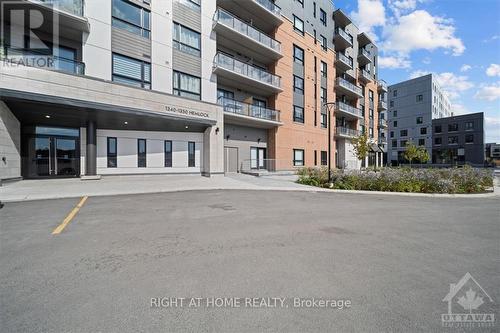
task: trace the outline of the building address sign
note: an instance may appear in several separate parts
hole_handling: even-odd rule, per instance
[[[192,116],[196,116],[200,117],[209,118],[209,114],[206,112],[197,111],[193,110],[189,110],[187,109],[169,106],[165,106],[165,110],[169,112],[173,112],[185,115]]]

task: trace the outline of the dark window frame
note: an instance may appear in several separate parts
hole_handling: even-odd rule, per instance
[[[328,156],[327,151],[321,151],[320,154],[321,165],[324,166],[326,166],[328,163]]]
[[[146,168],[147,166],[147,139],[139,138],[137,140],[137,167],[140,168]],[[141,153],[140,150],[140,142],[144,141],[144,153]]]
[[[293,166],[304,166],[305,164],[305,150],[303,149],[293,149],[293,156],[292,160],[293,162]],[[302,160],[296,160],[295,158],[296,154],[296,150],[298,152],[302,152]]]
[[[298,17],[294,15],[293,16],[293,25],[294,31],[301,33],[303,36],[304,34],[304,21]],[[298,21],[302,22],[302,30],[299,29],[296,25],[296,21]]]
[[[294,62],[300,63],[300,64],[304,65],[304,58],[305,56],[304,49],[294,44],[293,47],[293,54]],[[300,51],[301,57],[302,58],[297,57],[295,52],[296,50]]]
[[[173,165],[173,144],[172,140],[164,140],[164,167],[169,167],[170,169]],[[170,146],[170,151],[167,150],[167,145],[169,144]]]
[[[111,6],[112,4],[111,18],[112,22],[112,26],[122,30],[128,31],[128,32],[139,35],[144,38],[151,40],[151,11],[132,2],[125,0],[113,0]],[[116,16],[114,16],[113,10],[115,1],[124,3],[133,7],[140,10],[141,22],[141,26],[135,23]],[[139,29],[140,34],[138,34],[114,24],[113,22],[114,20],[133,27]],[[145,19],[144,21],[144,13],[148,13],[149,17],[149,29],[144,26]]]
[[[304,79],[299,76],[295,75],[293,75],[293,91],[302,95],[304,95],[304,91],[305,89],[304,85],[305,83]],[[301,87],[295,84],[297,83],[300,83],[301,82],[302,87]]]
[[[294,122],[303,123],[305,122],[304,108],[300,106],[294,105],[293,106],[293,120]],[[300,109],[302,117],[297,117],[296,110],[296,109]]]
[[[119,167],[117,165],[117,137],[107,137],[107,168],[115,168]],[[110,141],[113,140],[114,140],[114,153],[110,153]]]
[[[189,141],[188,144],[188,167],[195,167],[196,165],[196,143],[192,141]]]
[[[174,95],[189,98],[195,100],[201,100],[202,86],[202,84],[201,77],[199,77],[179,71],[174,70],[172,73],[172,90]],[[177,72],[178,76],[178,81],[177,83],[178,87],[180,87],[181,81],[181,75],[183,75],[194,78],[199,79],[199,93],[194,92],[187,90],[181,89],[181,88],[175,88],[175,83],[176,79],[175,77]],[[193,98],[189,96],[190,95],[196,96],[199,98],[197,99]],[[185,93],[189,95],[188,96],[184,95],[181,94]]]
[[[139,83],[143,89],[147,89],[152,90],[152,70],[151,63],[138,59],[131,57],[118,53],[113,52],[112,55],[112,81],[123,84],[128,84],[121,81],[115,81],[114,79],[115,77]],[[115,73],[114,70],[115,56],[129,59],[136,62],[141,64],[141,80],[134,78],[121,74]],[[146,72],[145,69],[146,64],[149,66],[149,80],[146,80],[145,75]],[[129,83],[128,85],[135,86]]]

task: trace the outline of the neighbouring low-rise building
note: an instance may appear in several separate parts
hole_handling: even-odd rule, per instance
[[[496,166],[500,166],[500,143],[486,143],[485,148],[485,155],[488,165]]]

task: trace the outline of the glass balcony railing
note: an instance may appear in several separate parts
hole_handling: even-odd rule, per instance
[[[222,105],[224,112],[226,112],[258,118],[268,120],[280,122],[280,111],[260,106],[237,101],[233,99],[224,97],[218,97],[218,104]]]
[[[219,8],[216,13],[215,17],[217,22],[226,26],[227,26],[265,46],[274,50],[277,52],[281,53],[281,43],[270,37],[262,32],[242,21],[233,15],[228,12],[224,10]]]
[[[62,11],[67,12],[71,14],[79,16],[83,16],[84,0],[41,0],[37,2],[41,2],[51,6],[56,9]]]
[[[359,51],[359,56],[364,56],[368,58],[370,58],[371,55],[369,51],[363,48],[360,48]]]
[[[356,137],[360,135],[360,132],[357,130],[350,128],[341,126],[337,126],[336,129],[335,134],[343,136]]]
[[[346,80],[340,77],[339,76],[336,80],[336,85],[344,88],[361,96],[362,94],[362,88],[354,84],[353,84]]]
[[[281,89],[281,77],[277,76],[257,67],[244,63],[229,56],[221,53],[217,53],[214,60],[214,66],[222,68],[247,77],[250,79]]]
[[[353,64],[353,60],[347,57],[347,56],[340,52],[338,52],[337,55],[337,61],[339,61],[347,65],[352,68]]]
[[[85,74],[85,64],[82,62],[54,55],[35,52],[33,50],[21,49],[16,49],[8,47],[4,47],[0,55],[4,62],[8,62],[14,65],[25,66],[58,71],[74,74],[83,75]]]
[[[352,45],[353,43],[353,37],[347,33],[347,32],[340,28],[336,28],[335,30],[335,34],[340,36],[346,40]]]
[[[267,9],[275,15],[277,16],[281,16],[281,8],[278,6],[273,2],[269,0],[253,0],[258,3]]]
[[[371,80],[371,77],[370,72],[364,69],[360,69],[362,70],[359,70],[359,74],[360,78],[362,78],[366,80]]]
[[[386,91],[388,90],[387,83],[385,81],[381,80],[382,81],[378,81],[378,85],[379,89],[384,90],[382,91]]]
[[[379,109],[387,109],[387,102],[383,100],[379,100],[378,107],[379,105]]]
[[[336,102],[336,107],[337,111],[348,113],[358,117],[362,117],[362,113],[360,109],[339,101]]]

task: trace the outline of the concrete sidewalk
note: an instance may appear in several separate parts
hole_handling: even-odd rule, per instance
[[[25,180],[7,183],[0,187],[0,202],[10,202],[49,199],[71,198],[86,196],[103,196],[156,193],[203,190],[269,190],[292,191],[321,192],[352,194],[357,195],[361,194],[398,196],[472,198],[500,197],[499,177],[495,177],[495,189],[494,193],[476,194],[436,194],[366,191],[336,190],[296,184],[297,176],[289,175],[258,177],[242,174],[233,174],[231,175],[213,177],[209,178],[196,175],[148,175],[126,176],[110,176],[104,177],[100,180],[93,180],[83,181],[78,178],[70,179],[59,179]]]

